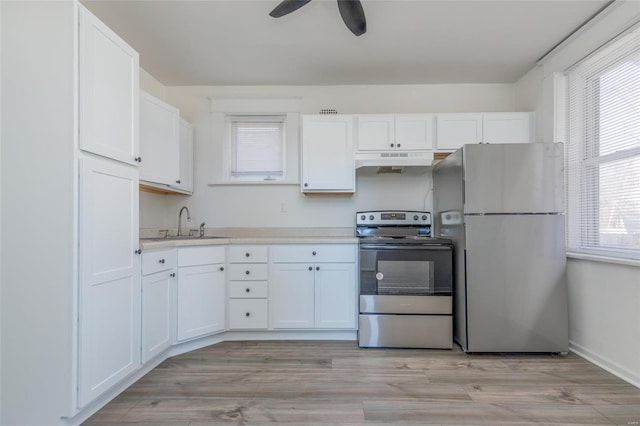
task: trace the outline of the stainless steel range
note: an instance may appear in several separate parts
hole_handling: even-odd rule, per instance
[[[452,241],[431,237],[431,213],[422,211],[368,211],[356,213],[356,234],[360,244],[359,295],[359,347],[452,348],[453,343],[452,316]]]

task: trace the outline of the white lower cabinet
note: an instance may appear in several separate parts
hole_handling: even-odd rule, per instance
[[[314,328],[314,277],[313,264],[285,263],[272,264],[272,287],[273,291],[271,297],[273,310],[272,317],[272,326],[277,329],[308,328]]]
[[[82,158],[80,166],[79,217],[79,263],[80,277],[79,302],[78,405],[81,407],[92,401],[140,367],[141,291],[140,258],[138,251],[138,171],[136,167],[106,159],[89,156]]]
[[[142,321],[141,354],[143,363],[155,357],[172,345],[173,308],[173,287],[176,281],[175,260],[175,250],[171,248],[159,250],[145,250],[142,255]]]
[[[229,247],[229,330],[268,329],[268,266],[267,262],[268,254],[268,246],[258,245],[241,245]]]
[[[272,329],[356,329],[356,273],[355,262],[357,245],[307,245],[301,246],[272,246],[271,283]],[[330,260],[321,263],[317,260]]]
[[[142,282],[142,361],[143,363],[155,357],[171,346],[172,340],[171,332],[172,318],[171,312],[172,302],[172,286],[175,280],[176,273],[172,270],[144,276]]]
[[[226,306],[225,246],[206,246],[204,247],[178,248],[177,320],[177,340],[182,341],[225,330]]]

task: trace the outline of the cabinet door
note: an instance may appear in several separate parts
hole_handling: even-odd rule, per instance
[[[141,291],[140,256],[134,252],[138,249],[138,168],[109,160],[96,158],[81,159],[79,210],[79,266],[80,276],[79,299],[79,406],[84,406],[140,366],[140,295]]]
[[[433,150],[433,123],[434,119],[433,115],[427,114],[408,114],[404,115],[395,115],[395,140],[396,148],[403,150]]]
[[[485,143],[526,143],[533,142],[532,119],[532,113],[522,113],[516,112],[514,113],[487,113],[483,115],[483,137],[482,141]]]
[[[482,114],[439,114],[437,117],[437,128],[436,149],[439,150],[453,151],[465,144],[474,144],[482,142]]]
[[[79,145],[80,149],[130,164],[136,164],[134,158],[138,156],[139,78],[139,55],[110,29],[84,8],[80,8],[79,69],[80,88],[79,92],[80,134]]]
[[[142,361],[143,363],[153,358],[162,352],[171,345],[171,288],[175,273],[172,271],[164,271],[156,274],[144,276],[142,280]]]
[[[359,115],[356,117],[357,123],[357,150],[387,150],[395,148],[395,144],[394,115],[371,114],[369,115]]]
[[[355,265],[351,263],[341,263],[336,264],[315,264],[315,328],[356,329],[356,282]]]
[[[177,300],[177,340],[180,341],[224,330],[225,326],[225,292],[225,273],[222,264],[179,268]]]
[[[179,180],[180,151],[179,140],[179,111],[175,108],[156,98],[142,91],[140,91],[140,150],[142,161],[140,168],[140,179],[145,181],[169,185],[176,185]]]
[[[180,151],[179,155],[180,159],[179,170],[179,178],[177,183],[175,186],[179,189],[189,192],[193,192],[193,146],[194,142],[193,137],[193,128],[188,122],[183,119],[180,119],[179,139]]]
[[[302,192],[355,192],[355,168],[353,152],[353,116],[303,116],[302,158]]]
[[[314,328],[314,272],[312,264],[282,263],[280,264],[273,264],[271,281],[273,290],[270,297],[272,301],[272,327],[278,329]]]

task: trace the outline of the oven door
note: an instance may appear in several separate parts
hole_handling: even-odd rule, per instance
[[[452,250],[450,246],[435,246],[376,244],[360,244],[360,271],[359,275],[360,295],[387,296],[451,296],[452,288]]]

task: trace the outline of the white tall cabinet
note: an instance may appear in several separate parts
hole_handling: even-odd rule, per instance
[[[2,406],[0,424],[61,424],[140,366],[140,260],[138,254],[138,89],[138,54],[77,2],[1,2],[2,60],[2,150],[1,163],[2,201],[2,373],[1,380]]]

